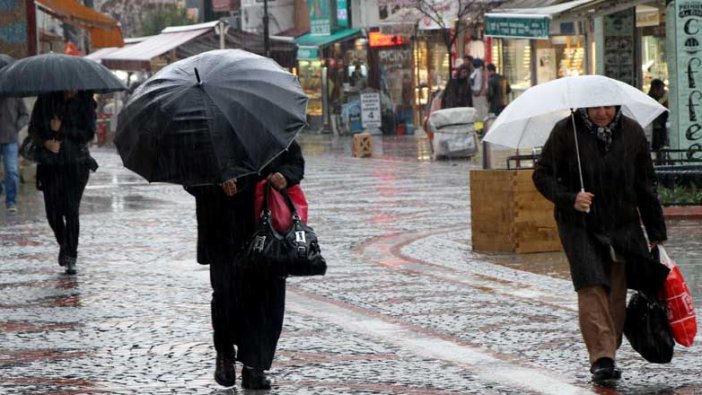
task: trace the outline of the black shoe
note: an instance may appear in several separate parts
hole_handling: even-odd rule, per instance
[[[221,385],[225,387],[230,387],[235,385],[236,379],[235,365],[235,361],[234,357],[225,356],[218,353],[216,360],[216,368],[214,376],[216,382]]]
[[[64,261],[65,261],[65,265],[66,269],[65,270],[65,274],[71,275],[75,275],[77,272],[76,268],[76,264],[77,258],[73,257],[66,257]]]
[[[242,370],[242,387],[245,389],[252,389],[256,390],[261,389],[271,389],[271,381],[266,374],[263,369],[250,368],[245,366]]]
[[[61,266],[66,266],[66,261],[67,255],[63,246],[61,246],[60,249],[58,257],[58,264]]]
[[[617,380],[621,378],[621,371],[617,369],[613,359],[606,357],[598,359],[595,363],[593,363],[590,370],[592,374],[592,378],[595,383],[605,383],[609,382],[613,380]]]

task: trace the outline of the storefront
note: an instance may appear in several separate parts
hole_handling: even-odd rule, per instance
[[[561,14],[569,10],[588,3],[592,0],[576,0],[553,6],[533,8],[503,9],[486,15],[486,36],[492,37],[491,57],[499,72],[507,78],[511,85],[513,95],[517,96],[532,85],[549,81],[560,77],[586,74],[588,70],[587,59],[587,42],[582,22],[560,18]]]
[[[345,100],[345,96],[360,88],[367,81],[368,71],[368,62],[366,54],[366,40],[360,37],[361,31],[357,29],[346,29],[327,35],[316,35],[306,34],[295,39],[298,46],[297,56],[298,66],[297,71],[299,80],[302,87],[309,99],[307,111],[308,119],[311,129],[316,130],[323,130],[329,128],[331,114],[335,113]]]
[[[369,86],[379,90],[384,106],[383,133],[388,134],[413,134],[414,128],[414,123],[412,118],[414,94],[412,79],[412,51],[409,38],[399,35],[389,35],[378,32],[370,32],[368,39],[370,65]]]
[[[451,54],[448,50],[441,36],[441,30],[422,30],[416,38],[413,50],[413,74],[415,90],[414,91],[414,120],[415,124],[421,124],[427,115],[431,100],[439,91],[443,90],[446,85],[451,74],[449,67],[449,57]]]

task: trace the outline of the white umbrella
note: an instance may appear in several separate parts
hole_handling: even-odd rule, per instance
[[[639,90],[623,82],[599,75],[587,75],[561,78],[531,87],[507,106],[497,118],[483,139],[488,142],[514,148],[536,147],[543,146],[556,122],[567,116],[571,109],[593,107],[618,105],[622,106],[623,114],[638,121],[642,126],[646,126],[667,109],[655,100]]]
[[[621,106],[624,115],[634,119],[643,126],[647,125],[667,109],[655,100],[639,90],[625,83],[604,76],[593,75],[566,77],[531,87],[506,107],[491,126],[482,141],[514,148],[543,146],[555,124],[570,113],[575,135],[575,145],[580,176],[581,190],[585,191],[583,181],[575,121],[572,111],[578,108],[609,106]]]

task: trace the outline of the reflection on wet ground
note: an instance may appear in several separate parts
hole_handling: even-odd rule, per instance
[[[324,278],[289,279],[289,313],[274,368],[280,380],[277,393],[403,393],[508,394],[541,392],[537,384],[494,379],[491,367],[474,362],[497,356],[501,367],[509,365],[565,386],[606,394],[691,394],[700,389],[698,350],[676,348],[675,363],[665,366],[646,364],[626,346],[621,360],[627,375],[617,388],[591,387],[578,330],[567,264],[562,253],[493,255],[473,253],[469,245],[468,170],[479,166],[479,160],[432,161],[426,156],[427,140],[410,137],[374,137],[375,158],[351,159],[351,139],[314,135],[300,138],[309,168],[305,189],[317,210],[312,214],[331,268]],[[0,305],[0,364],[1,388],[23,389],[25,393],[150,393],[218,393],[211,376],[212,353],[209,329],[209,285],[206,269],[193,262],[196,239],[192,198],[177,185],[151,184],[123,169],[113,150],[102,148],[93,150],[102,167],[92,176],[83,201],[80,268],[78,277],[64,276],[55,262],[57,249],[45,221],[42,196],[30,185],[22,186],[20,212],[10,218],[0,209],[1,260]],[[700,248],[702,228],[697,221],[670,221],[668,249],[682,268],[700,307],[702,263]],[[385,329],[398,326],[429,339],[426,353],[413,350],[420,342]],[[354,333],[353,313],[364,323],[374,322]],[[436,348],[444,339],[450,339],[455,348]],[[321,319],[324,304],[333,322]]]

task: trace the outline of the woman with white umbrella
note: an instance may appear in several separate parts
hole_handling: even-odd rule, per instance
[[[620,106],[608,105],[596,107],[581,108],[556,124],[546,142],[533,176],[534,184],[544,196],[555,204],[555,215],[562,244],[570,265],[571,276],[578,298],[580,328],[589,356],[591,373],[595,382],[620,379],[621,374],[615,363],[617,350],[621,344],[625,317],[627,287],[655,292],[667,274],[662,265],[651,263],[648,245],[640,224],[644,224],[650,245],[654,246],[667,238],[662,208],[657,196],[656,181],[647,140],[639,123],[623,114]]]

